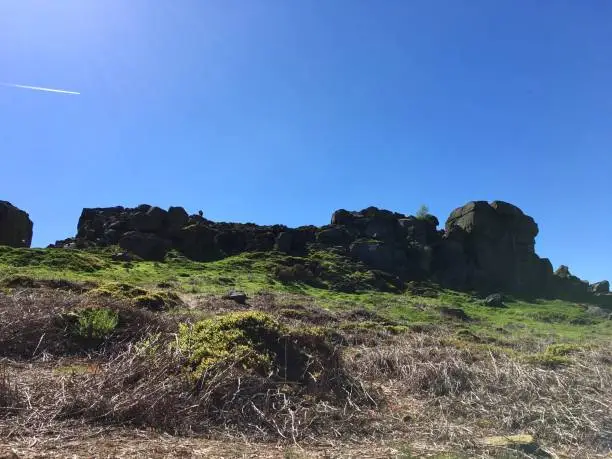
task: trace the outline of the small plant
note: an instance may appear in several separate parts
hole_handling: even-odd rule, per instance
[[[549,356],[563,357],[569,355],[582,349],[578,346],[573,344],[560,343],[552,344],[547,347],[544,353]]]
[[[169,292],[156,292],[154,293],[150,293],[133,298],[132,302],[135,306],[156,311],[167,310],[181,305],[182,302],[176,293]]]
[[[428,206],[423,204],[420,207],[416,213],[416,218],[421,219],[421,220],[426,219],[429,215],[429,210]]]
[[[74,313],[76,322],[73,328],[73,333],[76,337],[89,340],[93,339],[98,340],[104,339],[111,335],[116,328],[119,322],[119,317],[117,312],[107,308],[86,308],[78,311]]]

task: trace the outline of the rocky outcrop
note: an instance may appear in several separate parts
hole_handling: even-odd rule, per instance
[[[169,250],[175,250],[192,259],[201,261],[217,259],[250,251],[276,251],[297,256],[304,255],[313,250],[330,250],[363,263],[375,271],[402,280],[430,279],[450,288],[465,290],[516,292],[576,299],[598,296],[604,302],[610,301],[609,284],[605,281],[590,285],[571,274],[565,265],[554,272],[549,260],[535,254],[535,242],[539,229],[533,218],[523,213],[517,206],[501,201],[474,201],[454,210],[446,221],[444,230],[437,230],[439,223],[436,217],[428,214],[419,218],[372,207],[357,212],[340,209],[333,213],[330,224],[322,227],[309,226],[291,228],[281,225],[261,226],[250,223],[245,224],[214,222],[203,218],[202,214],[190,215],[181,207],[171,207],[167,210],[146,204],[133,208],[116,207],[84,209],[78,223],[76,237],[55,243],[54,247],[80,248],[118,246],[123,250],[122,257],[136,256],[148,260],[163,260]]]
[[[169,250],[174,249],[195,260],[204,261],[237,254],[246,251],[268,251],[274,248],[277,237],[288,230],[284,225],[260,226],[253,224],[217,223],[205,219],[200,215],[189,215],[182,207],[171,207],[167,210],[144,204],[134,208],[115,207],[105,208],[87,208],[83,210],[78,223],[76,237],[56,242],[50,247],[84,248],[117,245],[129,252],[146,260],[163,260]],[[300,247],[302,233],[310,231],[299,228],[293,231],[296,235],[289,245],[285,240],[284,248],[290,250]]]
[[[609,281],[605,280],[590,285],[589,290],[593,293],[595,293],[606,294],[610,292],[610,285]]]
[[[549,260],[539,258],[535,253],[535,238],[538,233],[538,227],[533,218],[524,214],[519,208],[508,203],[500,201],[489,203],[485,201],[474,201],[454,210],[449,217],[445,226],[446,231],[442,242],[436,249],[436,276],[440,282],[454,288],[470,288],[483,290],[530,291],[540,290],[547,285],[552,274],[552,267]]]
[[[13,247],[30,247],[31,245],[33,230],[33,224],[27,213],[14,206],[9,202],[5,201],[0,201],[0,245],[5,245]]]
[[[423,279],[428,277],[431,270],[434,248],[442,238],[442,233],[437,230],[438,220],[433,216],[418,218],[373,207],[369,207],[359,212],[352,212],[342,209],[333,213],[331,224],[318,232],[317,237],[318,242],[331,242],[345,249],[348,255],[374,268],[396,274],[408,279]]]
[[[58,242],[52,246],[81,248],[117,245],[126,251],[147,260],[163,260],[169,250],[174,249],[195,260],[208,260],[250,251],[266,251],[275,250],[294,255],[305,254],[309,247],[332,248],[377,269],[402,274],[406,277],[426,277],[430,268],[434,244],[441,240],[441,234],[436,228],[438,221],[432,216],[421,219],[372,207],[356,212],[341,210],[334,213],[331,224],[323,227],[308,226],[297,228],[288,228],[282,225],[262,226],[251,224],[219,223],[204,219],[201,215],[189,215],[181,207],[172,207],[167,210],[148,205],[142,205],[135,208],[114,207],[84,209],[79,219],[76,237]]]
[[[589,296],[589,283],[572,274],[566,265],[561,265],[554,273],[551,283],[552,285],[552,295],[560,298],[578,301],[581,301]]]

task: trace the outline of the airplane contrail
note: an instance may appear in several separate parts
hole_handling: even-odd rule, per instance
[[[56,93],[72,95],[80,95],[80,92],[57,89],[42,87],[26,85],[6,83],[0,83],[2,86],[18,88],[39,91]]]

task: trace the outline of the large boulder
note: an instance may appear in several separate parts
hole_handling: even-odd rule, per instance
[[[0,245],[5,245],[13,247],[30,247],[31,245],[33,230],[33,224],[29,217],[28,213],[13,206],[10,202],[4,201],[0,201]]]
[[[167,222],[168,226],[171,231],[180,229],[188,224],[189,217],[188,214],[183,207],[175,207],[171,206],[168,210],[167,215]]]
[[[533,218],[524,214],[518,207],[500,200],[489,203],[485,201],[474,201],[454,210],[450,215],[446,223],[446,239],[461,244],[467,266],[466,287],[486,290],[499,289],[522,291],[531,291],[541,289],[547,273],[546,265],[535,254],[535,238],[538,233],[538,228]],[[447,269],[454,270],[451,264]]]
[[[591,285],[590,286],[590,291],[594,293],[609,293],[610,291],[610,283],[606,280],[598,282],[597,282]]]
[[[214,259],[218,257],[219,253],[215,244],[215,240],[218,233],[212,228],[206,225],[195,224],[182,228],[179,235],[175,241],[175,247],[187,257],[199,261],[204,261]]]
[[[129,221],[132,229],[136,231],[151,233],[159,233],[165,225],[168,212],[158,207],[150,207],[145,211],[140,211],[131,215]]]
[[[455,241],[450,239],[446,239],[434,247],[432,271],[434,274],[434,280],[438,282],[445,287],[459,290],[465,288],[468,282],[470,271],[463,245],[460,241]]]
[[[352,224],[355,220],[361,216],[357,213],[348,211],[344,209],[339,209],[332,214],[331,223],[333,225],[348,225]]]
[[[572,274],[567,265],[561,265],[555,272],[552,278],[552,293],[554,297],[577,301],[583,301],[588,300],[590,295],[589,288],[589,283]]]
[[[131,231],[124,234],[119,241],[119,246],[123,249],[145,260],[158,261],[164,260],[166,254],[171,246],[171,242],[153,234],[134,231]]]
[[[316,237],[316,241],[321,244],[333,246],[336,245],[348,245],[354,238],[350,233],[344,226],[338,225],[333,225],[321,228],[321,230],[317,232]]]
[[[358,240],[350,245],[350,252],[351,256],[374,268],[390,272],[396,272],[403,267],[407,265],[407,259],[406,252],[390,244],[381,241],[365,240]]]
[[[275,243],[275,249],[281,252],[286,253],[290,253],[292,248],[293,236],[292,232],[285,231],[280,233],[277,237]]]

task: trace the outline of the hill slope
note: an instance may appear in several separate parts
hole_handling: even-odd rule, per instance
[[[277,251],[247,252],[208,262],[197,262],[171,251],[164,261],[118,261],[116,248],[81,250],[51,249],[17,249],[2,247],[0,251],[0,350],[3,368],[0,386],[0,434],[20,458],[41,453],[63,457],[64,449],[53,450],[71,438],[92,438],[71,443],[71,454],[124,454],[134,457],[171,457],[175,450],[194,455],[200,450],[212,456],[309,457],[543,457],[552,453],[569,457],[599,457],[611,447],[609,408],[612,397],[612,325],[607,308],[558,300],[506,296],[501,306],[488,306],[481,295],[450,290],[429,282],[410,281],[397,285],[395,278],[335,251],[312,249],[298,257]],[[229,437],[253,446],[210,450],[217,440]],[[517,444],[495,437],[521,434]],[[29,447],[29,438],[37,438],[37,446]]]

